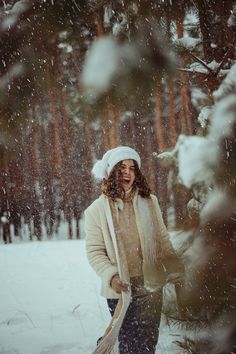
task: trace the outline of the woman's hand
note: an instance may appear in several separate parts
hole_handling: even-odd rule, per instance
[[[113,276],[111,280],[111,286],[114,291],[119,294],[122,292],[127,292],[129,287],[129,285],[124,283],[120,280],[120,278],[118,274],[117,274]]]

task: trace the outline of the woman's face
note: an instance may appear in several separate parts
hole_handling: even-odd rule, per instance
[[[121,164],[122,182],[122,187],[123,187],[125,191],[129,190],[132,186],[135,180],[135,168],[134,161],[130,159],[131,160],[123,160]]]

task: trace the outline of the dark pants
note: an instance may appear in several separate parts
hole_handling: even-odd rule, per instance
[[[138,286],[132,286],[132,299],[123,322],[119,335],[119,350],[120,354],[154,354],[158,339],[161,314],[162,300],[162,291],[160,290],[156,292],[149,292],[142,287]],[[108,304],[111,315],[113,316],[118,300],[116,299],[107,299]]]

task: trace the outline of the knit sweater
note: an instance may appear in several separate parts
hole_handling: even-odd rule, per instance
[[[119,211],[119,225],[122,237],[124,244],[128,266],[129,273],[130,277],[142,276],[142,254],[140,240],[138,231],[135,219],[135,215],[132,201],[128,201],[124,203],[123,209]]]

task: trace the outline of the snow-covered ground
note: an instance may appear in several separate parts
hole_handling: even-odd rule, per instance
[[[52,240],[46,241],[21,242],[5,245],[0,243],[0,354],[92,354],[97,338],[101,336],[110,318],[105,301],[99,294],[100,281],[88,264],[85,253],[85,240]],[[162,320],[159,344],[156,353],[161,354],[167,354],[182,353],[181,349],[171,342],[181,339],[180,330],[167,327]]]

